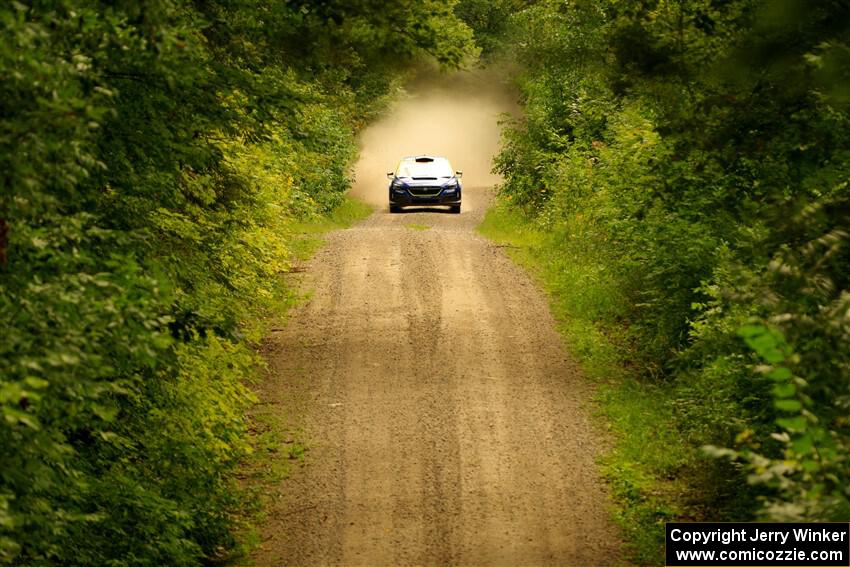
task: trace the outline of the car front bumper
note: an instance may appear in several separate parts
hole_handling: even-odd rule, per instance
[[[416,190],[390,188],[389,193],[389,201],[391,205],[400,206],[449,205],[461,205],[461,189],[451,192],[443,190],[436,194],[431,195],[427,194],[416,194]]]

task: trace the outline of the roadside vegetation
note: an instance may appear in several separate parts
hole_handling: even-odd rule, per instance
[[[259,366],[255,346],[263,335],[265,317],[280,311],[291,298],[280,275],[315,246],[302,236],[333,214],[356,217],[358,206],[344,200],[357,131],[379,111],[415,57],[431,57],[450,68],[475,53],[469,29],[454,16],[450,1],[322,2],[206,1],[109,2],[59,0],[4,3],[0,10],[0,172],[0,557],[2,565],[187,565],[226,559],[234,545],[233,522],[244,502],[233,480],[233,470],[250,450],[244,412],[253,400],[248,384]]]
[[[719,0],[622,2],[614,0],[406,0],[101,2],[82,0],[4,3],[0,10],[0,488],[0,563],[15,565],[191,565],[228,560],[235,548],[234,528],[246,506],[233,472],[252,450],[245,414],[253,399],[249,385],[260,365],[256,349],[270,319],[293,301],[282,274],[317,248],[321,231],[363,215],[363,206],[345,198],[357,132],[381,111],[414,59],[425,56],[451,68],[475,56],[480,45],[487,61],[509,59],[516,72],[525,116],[507,124],[496,168],[506,179],[482,229],[535,271],[548,289],[571,349],[599,384],[600,407],[617,441],[603,464],[636,560],[659,562],[664,520],[846,520],[850,515],[850,235],[850,7],[837,0]]]
[[[850,10],[845,2],[788,0],[629,2],[582,0],[496,3],[510,15],[506,24],[479,17],[484,3],[464,1],[468,23],[491,42],[491,56],[513,58],[525,116],[504,126],[504,148],[494,166],[505,178],[498,201],[481,228],[486,235],[509,244],[516,258],[532,267],[549,291],[570,347],[598,383],[602,412],[617,441],[603,465],[617,501],[617,512],[638,562],[660,563],[664,520],[846,520],[850,515],[850,265],[848,174],[850,170]]]

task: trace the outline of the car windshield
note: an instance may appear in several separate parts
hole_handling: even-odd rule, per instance
[[[397,177],[404,177],[419,178],[424,177],[428,178],[449,177],[453,176],[453,171],[448,160],[444,158],[417,158],[402,160],[399,164],[397,172]]]

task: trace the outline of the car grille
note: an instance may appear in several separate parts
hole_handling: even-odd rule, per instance
[[[408,189],[412,195],[416,196],[429,197],[433,197],[438,195],[441,191],[441,187],[412,187]]]

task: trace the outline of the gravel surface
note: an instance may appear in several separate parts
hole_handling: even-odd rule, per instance
[[[619,536],[608,520],[610,504],[594,463],[600,444],[588,419],[590,390],[564,348],[542,291],[497,247],[474,232],[491,198],[491,177],[466,175],[463,211],[459,216],[435,209],[389,214],[386,207],[386,182],[360,182],[354,193],[381,206],[370,218],[351,229],[334,232],[300,277],[311,298],[292,311],[290,322],[264,345],[270,373],[259,394],[305,439],[308,449],[304,463],[277,487],[261,535],[262,543],[251,558],[259,565],[434,566],[573,566],[622,564]],[[417,131],[416,120],[429,122],[439,138],[441,122],[460,112],[465,128],[476,131],[480,156],[463,155],[468,162],[488,162],[498,143],[497,113],[504,109],[503,98],[481,99],[480,77],[473,77],[465,96],[456,83],[421,90],[365,135],[364,157],[358,171],[380,176],[389,161],[406,154],[401,134],[381,152],[373,149],[393,125],[403,132]],[[422,128],[406,138],[411,147],[421,143]],[[433,152],[453,156],[462,151],[439,147]]]

